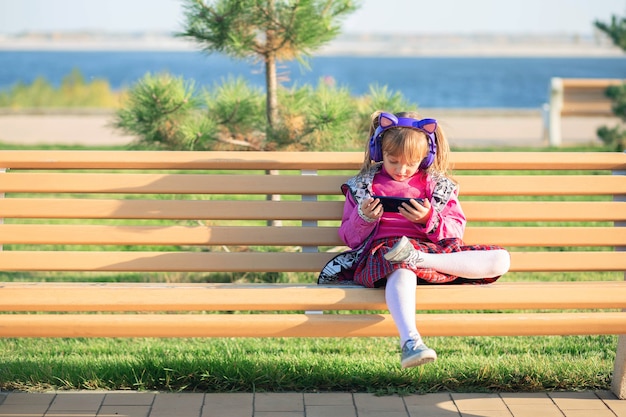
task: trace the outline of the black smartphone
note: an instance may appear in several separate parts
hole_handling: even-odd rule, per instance
[[[399,212],[399,208],[401,204],[406,202],[410,204],[411,198],[398,197],[386,196],[381,196],[373,195],[372,197],[376,199],[377,198],[379,199],[383,207],[383,210],[387,212]],[[422,205],[424,199],[417,198],[412,198]]]

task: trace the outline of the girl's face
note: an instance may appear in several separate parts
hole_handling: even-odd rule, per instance
[[[386,132],[382,142],[383,158],[383,166],[386,172],[396,181],[406,181],[417,173],[422,160],[428,151],[428,145],[425,133],[412,129],[393,129]]]
[[[394,156],[383,152],[383,166],[386,172],[391,176],[393,180],[402,182],[407,180],[417,173],[420,163],[420,159],[416,162],[407,160],[404,156]]]

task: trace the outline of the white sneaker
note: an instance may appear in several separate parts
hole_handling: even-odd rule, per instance
[[[421,254],[412,244],[409,239],[404,235],[392,248],[391,250],[384,255],[384,258],[392,263],[407,263],[415,267],[419,263],[423,262],[423,258],[420,256]]]
[[[428,363],[433,362],[437,359],[437,355],[434,350],[429,348],[422,342],[417,343],[416,341],[411,339],[405,342],[402,348],[401,361],[401,365],[403,369],[422,365]]]

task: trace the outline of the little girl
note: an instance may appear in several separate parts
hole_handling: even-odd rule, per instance
[[[417,329],[415,318],[416,296],[415,287],[418,283],[437,284],[485,284],[493,282],[509,270],[510,254],[502,247],[486,245],[465,245],[462,240],[466,222],[458,197],[458,186],[448,175],[449,144],[435,119],[423,119],[413,111],[393,114],[378,111],[373,114],[364,163],[359,173],[341,187],[346,198],[339,235],[351,250],[338,255],[325,266],[318,279],[318,284],[355,283],[368,287],[384,287],[386,304],[400,334],[402,368],[418,366],[436,360],[436,352],[425,345]],[[378,195],[409,198],[395,211],[384,211]]]

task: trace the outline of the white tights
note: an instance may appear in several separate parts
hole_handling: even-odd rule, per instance
[[[419,267],[432,268],[443,273],[471,279],[495,277],[503,274],[508,271],[510,264],[510,256],[506,250],[489,250],[487,251],[466,251],[447,254],[441,254],[419,253],[423,260],[419,263]],[[388,275],[385,291],[386,304],[399,332],[401,347],[408,339],[421,340],[421,336],[417,328],[415,320],[417,276],[413,271],[406,269],[398,269]]]
[[[417,266],[423,268],[431,268],[439,272],[469,279],[489,278],[502,275],[507,272],[510,266],[510,255],[505,249],[498,249],[496,250],[486,250],[464,251],[449,253],[431,253],[419,252],[420,256],[423,260]]]
[[[416,275],[411,270],[405,269],[397,269],[388,276],[385,291],[385,298],[388,309],[400,334],[400,341],[401,347],[408,340],[413,339],[417,341],[422,338],[417,329],[415,317],[416,305]]]

